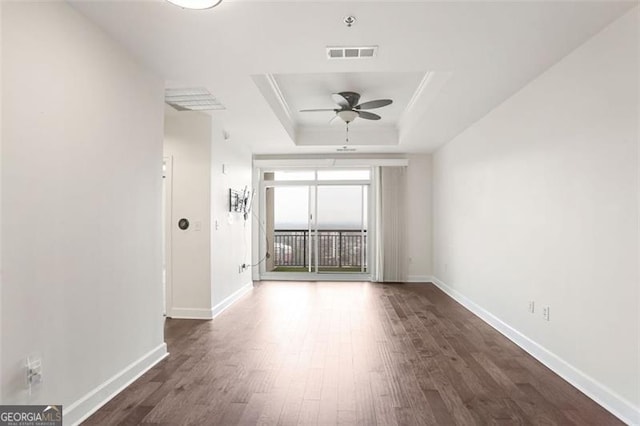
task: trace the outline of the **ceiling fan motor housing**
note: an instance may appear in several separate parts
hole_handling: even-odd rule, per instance
[[[348,92],[341,92],[337,94],[341,96],[347,101],[349,107],[353,108],[357,105],[360,99],[360,94],[359,94],[355,92],[351,92],[347,91]]]

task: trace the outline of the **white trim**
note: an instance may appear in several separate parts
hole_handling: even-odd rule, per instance
[[[290,108],[273,74],[265,74],[265,77],[271,88],[282,109],[286,115],[290,122],[294,122]]]
[[[328,158],[323,158],[282,159],[253,159],[253,166],[257,168],[269,169],[274,168],[286,168],[288,167],[301,168],[350,167],[388,166],[408,166],[408,159],[398,158],[380,158],[376,159],[358,158]]]
[[[213,319],[225,310],[246,293],[252,289],[252,281],[244,285],[236,291],[224,299],[212,308],[211,309],[195,308],[173,308],[168,316],[173,319],[184,319],[207,320]]]
[[[423,92],[435,74],[432,72],[426,72],[423,77],[412,97],[406,107],[401,117],[403,117],[409,114],[415,105],[417,101],[422,95]]]
[[[173,272],[172,255],[173,207],[173,156],[164,156],[162,164],[166,166],[163,190],[164,205],[163,207],[164,223],[162,224],[164,235],[164,274],[164,301],[163,312],[166,316],[172,310],[173,302]]]
[[[351,186],[371,185],[371,180],[305,180],[307,181],[299,180],[294,180],[288,181],[284,180],[280,181],[264,180],[260,180],[260,189],[263,190],[268,187],[279,187],[302,186]]]
[[[434,278],[430,275],[408,275],[407,278],[407,282],[410,283],[432,283]]]
[[[501,320],[456,290],[434,276],[433,283],[444,292],[539,361],[590,398],[624,422],[630,425],[640,425],[640,409],[604,385],[573,366],[558,356]]]
[[[423,114],[429,106],[431,106],[434,100],[451,77],[453,73],[440,71],[436,72],[431,71],[426,73],[417,88],[407,106],[398,120],[400,132],[400,144],[404,135],[407,133],[407,129],[412,127],[422,120]]]
[[[167,313],[167,316],[173,319],[188,319],[209,320],[213,318],[212,313],[212,309],[200,308],[172,308],[170,312]]]
[[[247,293],[253,289],[253,282],[251,281],[246,284],[214,306],[211,310],[211,318],[215,318],[239,299]]]
[[[167,344],[163,343],[126,367],[121,371],[70,405],[63,408],[63,416],[65,424],[77,425],[86,419],[149,370],[169,355],[166,345]]]

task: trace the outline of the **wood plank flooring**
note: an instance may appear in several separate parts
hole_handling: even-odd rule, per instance
[[[126,389],[87,420],[84,425],[283,425],[306,424],[335,425],[617,425],[621,422],[443,293],[431,284],[267,282],[256,284],[255,289],[213,321],[166,320],[166,339],[171,355]]]

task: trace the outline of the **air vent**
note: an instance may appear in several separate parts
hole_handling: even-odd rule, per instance
[[[227,109],[205,88],[173,88],[169,89],[165,89],[165,102],[174,108],[179,111],[195,111],[218,110],[222,110]]]
[[[377,55],[378,46],[344,46],[340,47],[327,47],[326,50],[328,59],[357,59],[372,58]]]

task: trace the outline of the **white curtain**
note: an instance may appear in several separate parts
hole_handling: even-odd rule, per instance
[[[407,262],[406,247],[406,167],[378,167],[374,175],[376,195],[376,242],[375,246],[376,264],[376,270],[374,276],[375,281],[400,282],[406,281]]]

